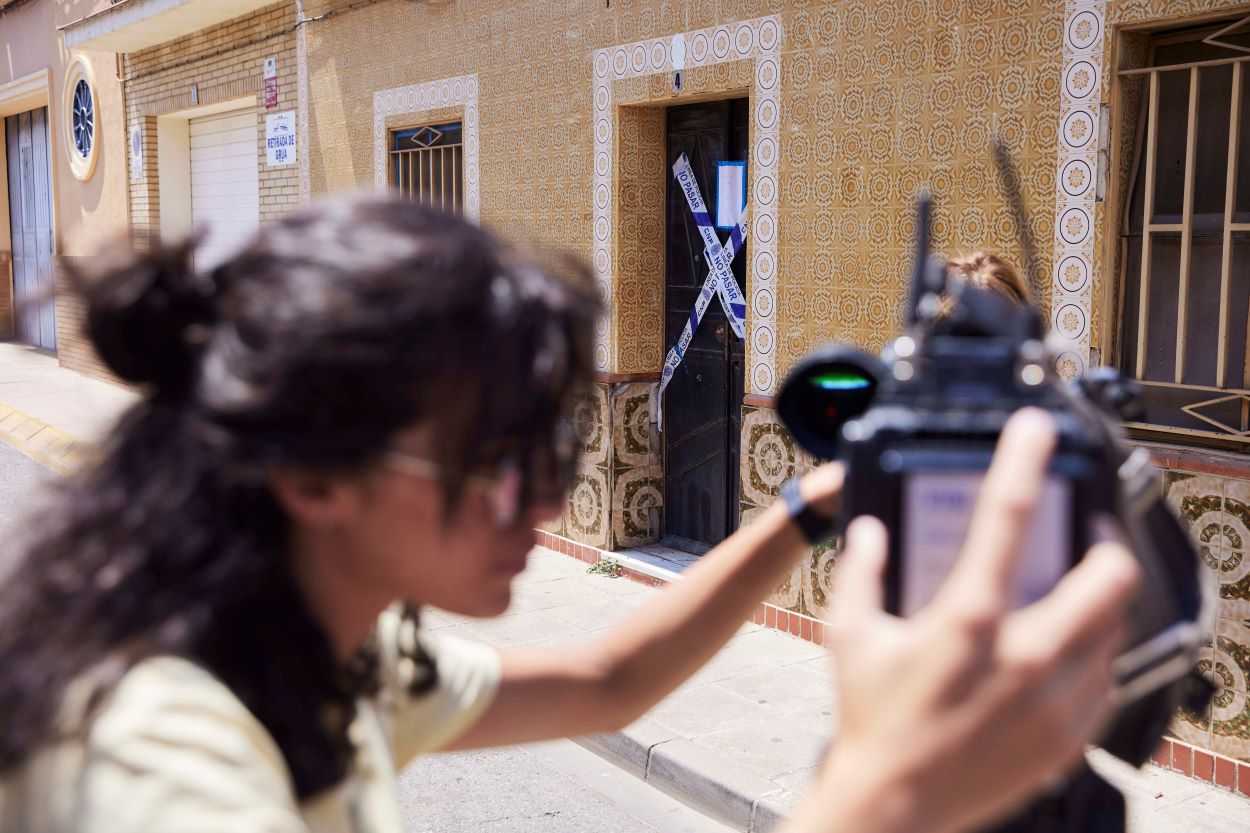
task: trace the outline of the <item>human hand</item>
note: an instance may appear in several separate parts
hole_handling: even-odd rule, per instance
[[[1049,595],[1024,609],[1010,610],[1015,566],[1056,440],[1053,420],[1043,412],[1031,408],[1015,415],[1006,426],[982,489],[961,558],[930,605],[907,620],[883,611],[882,575],[887,553],[887,530],[874,518],[858,518],[849,528],[827,633],[837,663],[842,719],[840,733],[809,800],[792,822],[800,830],[877,831],[956,831],[981,826],[1019,807],[1048,781],[1072,766],[1107,718],[1113,682],[1109,664],[1122,645],[1122,627],[1139,575],[1135,560],[1121,544],[1109,541],[1095,545]]]

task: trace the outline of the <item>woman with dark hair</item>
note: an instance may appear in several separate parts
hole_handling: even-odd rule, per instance
[[[841,470],[828,465],[804,477],[790,497],[716,549],[622,625],[584,646],[503,653],[420,630],[420,606],[488,617],[504,612],[538,525],[560,513],[577,458],[568,416],[574,394],[588,380],[594,296],[580,267],[542,265],[465,221],[402,202],[360,197],[318,203],[269,226],[240,254],[206,275],[195,270],[193,245],[103,256],[80,281],[88,302],[88,331],[103,361],[146,394],[117,424],[99,462],[38,518],[15,571],[0,588],[0,829],[7,831],[399,831],[394,769],[422,751],[517,743],[619,729],[640,715],[706,662],[807,550],[803,528],[836,512]],[[974,526],[963,571],[926,613],[904,623],[879,611],[884,530],[860,520],[850,529],[831,640],[852,671],[841,675],[842,735],[795,830],[942,830],[982,822],[1019,801],[1079,752],[1106,710],[1109,660],[1133,573],[1131,558],[1115,545],[1091,554],[1048,599],[1023,612],[1004,611],[1011,562],[1045,469],[1050,426],[1034,413],[1007,432]],[[994,769],[979,778],[959,778],[945,763],[971,751]]]

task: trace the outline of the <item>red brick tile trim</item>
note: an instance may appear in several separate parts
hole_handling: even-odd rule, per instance
[[[1154,464],[1161,469],[1242,479],[1250,479],[1250,463],[1241,455],[1233,453],[1203,452],[1150,443],[1140,443],[1151,453]]]
[[[1250,763],[1220,755],[1173,738],[1165,738],[1151,757],[1151,762],[1156,765],[1250,798]]]
[[[749,394],[744,396],[743,405],[760,408],[776,409],[776,399],[771,396],[755,394]]]
[[[796,613],[767,603],[761,603],[752,614],[751,621],[755,624],[780,631],[817,644],[823,644],[825,639],[825,623],[821,619]],[[537,529],[537,543],[544,548],[573,557],[588,564],[594,564],[606,557],[613,557],[613,552],[577,543],[563,536]],[[624,568],[621,576],[651,587],[657,587],[667,584],[665,580]]]

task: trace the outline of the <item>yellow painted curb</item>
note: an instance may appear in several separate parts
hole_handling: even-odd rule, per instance
[[[4,403],[0,403],[0,441],[42,466],[65,476],[74,475],[94,454],[95,448],[89,443],[79,440],[60,429],[48,424]]]

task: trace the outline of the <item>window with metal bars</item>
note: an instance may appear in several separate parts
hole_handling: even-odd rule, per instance
[[[461,213],[463,204],[463,162],[462,125],[458,123],[445,123],[392,132],[391,153],[392,186],[401,194],[411,199],[456,213]]]
[[[1138,85],[1142,103],[1136,129],[1136,150],[1121,224],[1119,365],[1123,371],[1143,381],[1146,416],[1130,426],[1143,436],[1250,451],[1250,99],[1250,44],[1244,27],[1247,21],[1153,36],[1146,66],[1120,71],[1122,85]]]

